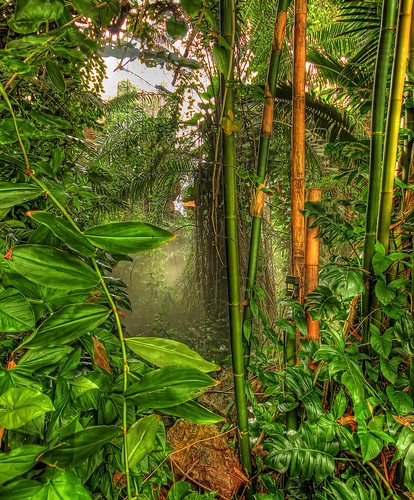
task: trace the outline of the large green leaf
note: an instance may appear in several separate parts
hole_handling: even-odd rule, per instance
[[[129,348],[139,356],[149,362],[159,367],[164,367],[174,365],[195,368],[205,373],[213,371],[220,370],[219,366],[205,360],[197,353],[184,344],[180,342],[168,339],[153,337],[134,337],[126,339],[126,343]]]
[[[23,374],[31,374],[36,371],[48,369],[51,370],[72,352],[73,348],[68,346],[59,346],[59,347],[37,350],[31,350],[27,352],[21,357],[13,371],[17,370]]]
[[[74,473],[70,471],[61,471],[52,469],[48,469],[41,477],[42,482],[28,479],[23,479],[8,484],[5,488],[0,491],[0,495],[9,500],[64,500],[68,499],[85,500],[91,500],[91,496],[82,483],[79,477]]]
[[[171,17],[166,20],[166,28],[169,35],[175,40],[179,38],[184,37],[186,34],[188,29],[187,25],[184,20],[175,19]]]
[[[375,286],[375,293],[378,299],[383,305],[387,305],[392,302],[396,295],[396,291],[386,283],[384,276],[380,276]]]
[[[326,440],[326,435],[322,432],[316,433],[304,426],[305,432],[294,432],[290,433],[285,436],[279,435],[273,435],[271,441],[265,444],[265,449],[269,452],[264,461],[266,465],[279,472],[283,473],[289,470],[290,477],[299,478],[304,481],[309,481],[312,477],[317,486],[327,477],[332,474],[335,468],[335,461],[333,456],[330,452],[330,447]]]
[[[0,209],[4,209],[23,203],[27,201],[35,198],[41,195],[42,193],[41,189],[34,185],[23,183],[0,182]]]
[[[389,360],[381,355],[380,357],[380,366],[381,372],[386,379],[392,383],[390,384],[395,384],[398,379],[398,367],[401,362],[401,358],[395,357]]]
[[[26,348],[32,348],[54,347],[59,345],[63,345],[81,337],[86,333],[93,330],[106,320],[111,312],[108,308],[98,305],[85,303],[83,304],[73,304],[63,307],[55,313],[48,317],[33,333],[27,340],[22,343]]]
[[[35,458],[44,451],[46,447],[28,444],[21,447],[13,449],[13,450],[6,453],[0,453],[0,484],[2,484],[13,479],[18,476],[23,474],[36,465]]]
[[[95,251],[95,247],[78,231],[73,228],[69,222],[48,212],[40,211],[32,211],[27,214],[36,221],[46,226],[54,233],[56,237],[60,239],[70,248],[88,257],[94,257]]]
[[[180,3],[183,9],[188,15],[193,17],[197,15],[201,8],[203,3],[202,0],[180,0]]]
[[[413,413],[413,401],[410,396],[402,391],[395,390],[390,384],[386,389],[387,395],[392,405],[396,411],[398,416],[403,416],[408,414]]]
[[[0,331],[7,332],[16,332],[30,330],[35,327],[35,317],[31,306],[27,299],[18,291],[13,288],[5,288],[0,294]]]
[[[0,396],[0,427],[11,430],[21,427],[37,417],[49,411],[53,411],[54,407],[49,397],[42,393],[31,388],[12,388]]]
[[[352,370],[348,370],[342,374],[341,379],[342,384],[346,386],[350,394],[355,405],[364,399],[365,395],[364,387],[361,379],[358,373],[357,373]]]
[[[150,453],[155,447],[159,421],[159,417],[155,415],[150,415],[140,419],[131,426],[128,430],[127,436],[128,460],[130,467],[132,467],[138,463]]]
[[[161,413],[185,419],[185,420],[199,424],[214,424],[226,420],[221,416],[212,412],[195,401],[188,401],[179,405],[172,407],[163,408]]]
[[[146,223],[138,222],[116,222],[95,227],[90,229],[84,233],[88,240],[93,244],[100,248],[116,253],[134,253],[146,251],[156,248],[174,238],[173,234],[162,229]]]
[[[202,394],[209,387],[217,384],[214,380],[200,371],[192,368],[184,368],[176,366],[170,366],[146,373],[140,381],[130,386],[125,393],[125,396],[133,399],[136,404],[141,408],[159,408],[175,406],[195,398]]]
[[[83,15],[88,18],[92,19],[100,25],[98,26],[107,27],[110,23],[113,17],[118,17],[120,8],[119,0],[108,0],[105,2],[102,0],[98,1],[94,0],[72,0],[73,5],[79,13]],[[104,4],[100,6],[99,4]]]
[[[15,13],[14,14],[16,21],[53,21],[59,18],[63,13],[64,5],[62,0],[16,0]]]
[[[57,63],[53,61],[46,61],[46,69],[47,73],[53,84],[57,89],[60,93],[64,94],[66,89],[66,85],[64,77]]]
[[[68,253],[55,248],[39,245],[20,245],[12,248],[12,255],[8,262],[10,268],[34,282],[38,284],[53,288],[69,290],[84,289],[88,289],[96,287],[99,282],[99,277],[95,271],[85,263]]]
[[[15,121],[11,118],[6,118],[0,121],[0,144],[12,144],[18,141],[18,137],[16,131]],[[16,118],[17,128],[18,126],[19,134],[21,139],[27,139],[33,136],[36,132],[36,128],[34,124],[30,121],[26,119],[20,118]]]
[[[64,469],[72,467],[79,464],[93,453],[109,442],[120,436],[122,432],[121,428],[117,426],[105,426],[92,426],[75,433],[70,436],[51,450],[47,451],[39,457],[39,461],[55,467]]]
[[[357,432],[360,442],[361,451],[363,458],[363,462],[365,463],[374,459],[381,451],[383,447],[383,444],[381,439],[369,432],[364,422],[359,421],[358,424],[358,428]]]
[[[371,338],[370,342],[372,347],[377,353],[386,358],[390,355],[392,347],[393,333],[393,329],[391,328],[386,330],[382,336],[380,332],[379,328],[375,325],[371,323],[370,327],[371,333]]]

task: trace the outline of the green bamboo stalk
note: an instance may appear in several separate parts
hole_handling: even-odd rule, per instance
[[[249,258],[246,283],[245,300],[248,303],[253,296],[253,288],[256,281],[263,214],[264,202],[264,193],[262,189],[265,185],[265,180],[269,154],[270,138],[272,133],[274,110],[274,101],[279,70],[280,61],[286,25],[287,9],[289,0],[279,0],[277,14],[274,29],[272,44],[272,48],[268,71],[267,80],[265,87],[265,102],[263,108],[261,132],[259,143],[258,164],[257,163],[256,177],[262,181],[256,183],[256,193],[255,198],[252,204],[252,220],[250,240]],[[246,327],[245,324],[251,326],[252,316],[251,311],[249,307],[245,307],[243,313],[243,327],[245,348],[244,361],[246,369],[250,359],[250,345],[249,338],[251,329]]]
[[[384,246],[388,253],[393,193],[396,160],[397,154],[399,129],[406,69],[411,23],[413,0],[401,0],[399,8],[399,16],[397,30],[391,83],[390,98],[385,136],[383,165],[382,186],[380,201],[378,232],[377,238]]]
[[[230,329],[234,380],[235,399],[237,416],[239,453],[244,474],[250,479],[252,472],[248,425],[248,415],[245,388],[242,330],[240,295],[239,255],[237,206],[236,163],[235,136],[233,131],[223,127],[224,131],[222,142],[223,150],[223,170],[224,188],[226,245],[228,284]],[[234,121],[234,91],[233,87],[234,77],[235,15],[235,0],[222,0],[220,4],[221,10],[221,31],[227,47],[223,47],[225,51],[229,67],[227,78],[224,82],[223,94],[225,98],[223,104],[223,116],[230,121]],[[250,488],[246,497],[251,498]]]
[[[374,252],[377,228],[381,185],[382,155],[384,131],[384,125],[386,98],[387,81],[395,20],[396,8],[396,0],[383,0],[381,27],[380,38],[379,38],[373,91],[371,125],[370,154],[370,169],[365,233],[363,259],[363,269],[367,272],[369,285],[371,278],[371,263]],[[372,289],[368,285],[363,295],[362,306],[363,317],[367,318],[364,324],[363,334],[364,344],[369,341],[370,313]]]

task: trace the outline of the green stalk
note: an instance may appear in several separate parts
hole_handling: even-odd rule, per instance
[[[380,200],[379,220],[378,229],[378,239],[384,246],[387,253],[389,246],[389,239],[395,170],[402,103],[408,51],[413,0],[401,0],[399,8],[399,16],[396,39],[391,84],[390,97],[385,138],[382,183],[382,188]]]
[[[235,398],[237,413],[238,436],[239,450],[243,473],[250,479],[252,472],[248,426],[248,416],[245,387],[242,330],[240,295],[239,257],[237,204],[236,161],[235,138],[234,132],[226,129],[222,139],[223,151],[223,167],[225,214],[225,224],[227,263],[230,326]],[[228,48],[224,47],[229,65],[228,77],[224,82],[226,97],[223,103],[223,116],[233,122],[234,116],[234,66],[235,16],[235,0],[222,0],[220,5],[221,9],[221,28],[222,34]],[[247,498],[252,498],[250,488],[247,493]]]
[[[272,133],[274,110],[274,101],[279,70],[279,66],[286,26],[287,8],[289,0],[279,0],[272,43],[272,48],[268,71],[267,80],[265,87],[265,102],[263,108],[261,132],[259,144],[258,162],[257,166],[256,175],[260,182],[256,182],[256,193],[255,198],[252,204],[252,219],[248,267],[247,274],[245,297],[245,302],[249,302],[253,295],[253,288],[256,282],[262,222],[264,203],[264,194],[262,189],[265,185],[265,180],[269,154],[270,138]],[[245,348],[244,361],[246,369],[250,359],[250,344],[249,340],[251,328],[247,328],[245,325],[251,326],[252,316],[250,307],[245,307],[243,313],[243,327]]]
[[[30,167],[27,152],[21,137],[12,105],[4,88],[0,82],[0,93],[3,97],[10,111],[14,124],[20,148],[22,152],[25,161],[26,173],[34,183],[38,185],[52,202],[61,212],[69,222],[75,230],[81,232],[76,223],[65,208],[40,180],[36,178]],[[115,318],[121,349],[123,361],[123,392],[127,391],[128,383],[128,378],[129,368],[122,326],[118,312],[115,304],[103,278],[95,258],[91,258],[92,264],[95,271],[99,277],[100,282]],[[123,439],[124,449],[125,471],[127,491],[127,499],[132,500],[131,483],[130,473],[128,460],[127,425],[127,409],[126,400],[124,397],[123,402]]]
[[[371,274],[371,263],[374,251],[378,221],[378,217],[381,183],[382,157],[387,81],[395,20],[396,6],[396,0],[383,0],[381,27],[380,38],[379,37],[373,92],[371,126],[370,153],[370,167],[365,236],[363,258],[363,269]],[[362,309],[363,317],[368,319],[364,322],[363,343],[369,343],[370,306],[372,288],[367,286],[363,295]],[[373,276],[369,274],[368,283],[369,285]]]

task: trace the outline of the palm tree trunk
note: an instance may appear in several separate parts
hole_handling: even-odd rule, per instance
[[[222,141],[223,149],[223,167],[225,214],[225,227],[228,281],[229,310],[232,356],[234,379],[235,398],[237,413],[239,451],[244,474],[250,478],[252,471],[248,427],[248,418],[245,385],[241,314],[240,291],[239,256],[237,206],[236,163],[235,136],[233,131],[226,128]],[[232,121],[234,120],[234,92],[233,88],[234,76],[235,16],[235,0],[221,0],[221,27],[222,35],[226,42],[225,49],[229,68],[227,77],[222,87],[226,89],[223,93],[223,117]]]
[[[303,303],[304,266],[305,248],[305,219],[303,214],[305,199],[305,148],[306,144],[305,127],[305,95],[306,73],[306,38],[307,16],[307,0],[294,0],[294,45],[293,68],[293,101],[292,124],[292,139],[291,143],[292,159],[291,182],[291,239],[292,243],[291,258],[291,274],[299,279],[299,293],[298,302]],[[292,336],[288,336],[286,340],[285,354],[288,364],[295,365],[296,339]],[[287,413],[287,426],[288,430],[297,428],[296,412],[294,410]]]
[[[263,109],[262,119],[261,134],[259,144],[258,162],[257,166],[256,175],[259,180],[256,184],[256,193],[252,205],[252,221],[250,241],[249,258],[246,283],[245,302],[248,303],[253,296],[253,290],[256,280],[258,265],[259,250],[265,195],[262,189],[266,185],[265,180],[268,162],[270,139],[273,127],[274,105],[274,101],[279,70],[279,65],[286,25],[287,10],[288,0],[279,0],[278,9],[274,29],[272,44],[272,50],[269,65],[267,79],[265,86],[265,101]],[[245,347],[245,367],[249,365],[250,349],[249,341],[251,329],[251,311],[249,307],[245,307],[243,315],[243,328]]]
[[[391,85],[389,106],[385,138],[382,183],[382,188],[380,200],[379,222],[378,229],[378,239],[384,246],[388,253],[391,215],[392,209],[393,191],[399,132],[401,111],[409,43],[413,0],[401,0],[399,8],[399,16],[397,30]]]
[[[387,81],[395,20],[396,0],[384,0],[382,10],[381,32],[378,45],[377,58],[373,92],[371,126],[370,155],[370,171],[365,234],[363,258],[363,268],[368,275],[367,286],[362,300],[363,317],[368,319],[364,322],[364,343],[369,342],[370,307],[372,290],[370,286],[371,280],[371,263],[374,250],[377,229],[381,182],[382,158]]]

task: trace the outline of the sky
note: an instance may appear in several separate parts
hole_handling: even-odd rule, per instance
[[[151,91],[156,91],[156,85],[162,85],[171,91],[173,87],[168,83],[172,80],[173,72],[158,67],[154,68],[149,68],[136,59],[126,64],[125,69],[114,71],[119,64],[120,60],[113,57],[105,57],[104,59],[107,66],[107,76],[104,82],[104,92],[103,97],[106,99],[117,95],[117,82],[124,80],[129,80],[135,85],[144,90]]]

